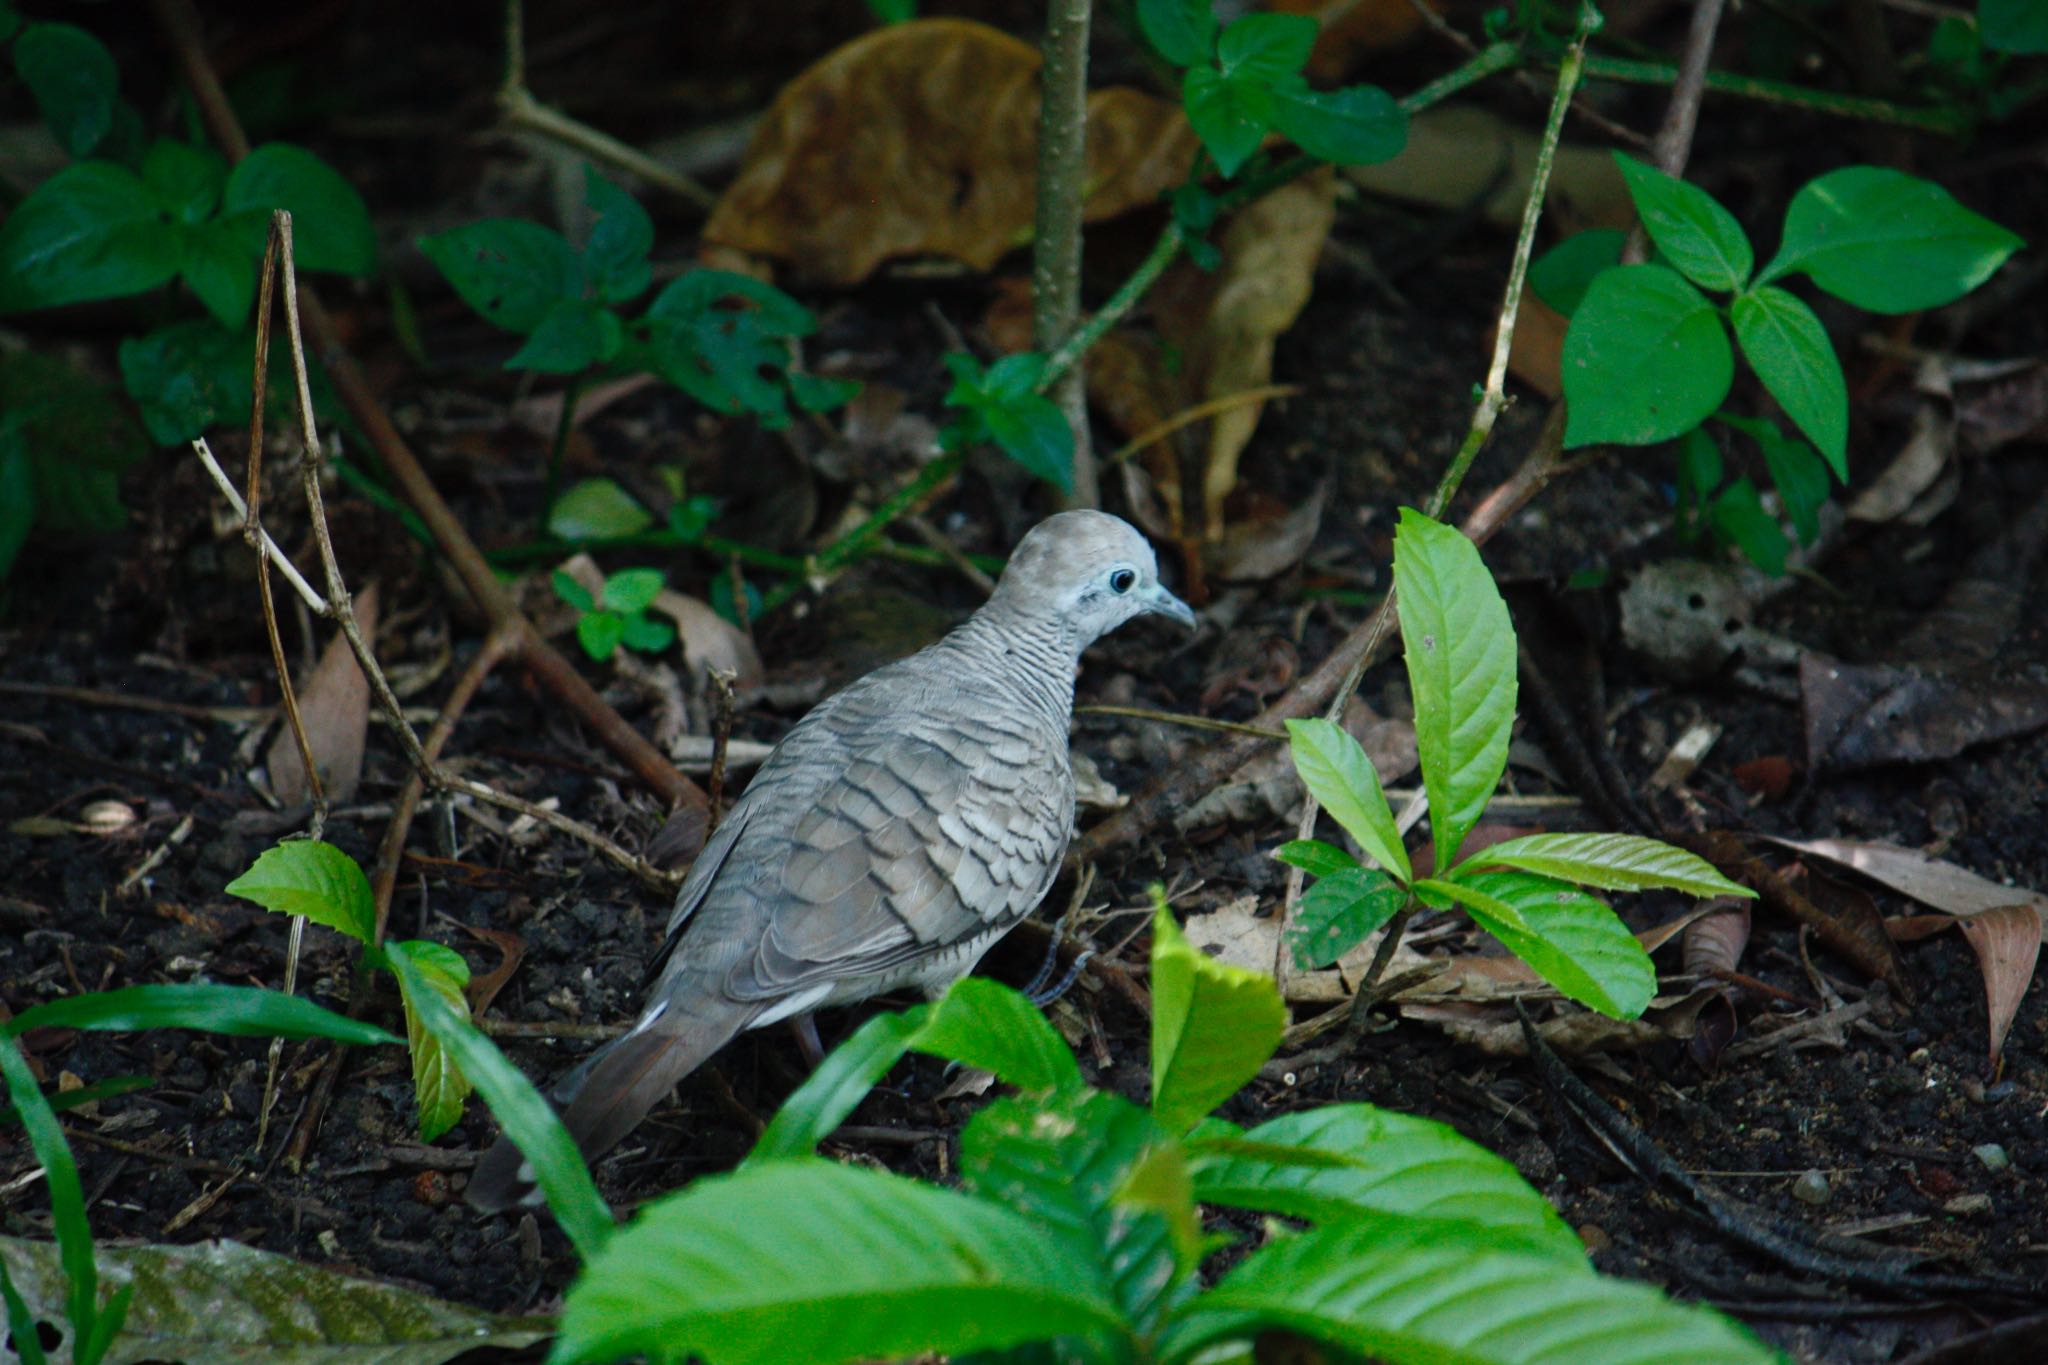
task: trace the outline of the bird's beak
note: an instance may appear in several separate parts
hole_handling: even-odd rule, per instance
[[[1186,603],[1166,589],[1163,585],[1155,583],[1146,592],[1146,609],[1150,612],[1170,617],[1191,630],[1197,628],[1197,619],[1195,613]]]

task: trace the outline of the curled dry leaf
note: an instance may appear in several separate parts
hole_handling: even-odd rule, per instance
[[[1879,523],[1905,518],[1951,464],[1955,453],[1955,424],[1935,402],[1922,401],[1916,410],[1912,434],[1890,464],[1848,504],[1847,514],[1851,520]],[[1914,517],[1913,524],[1925,524],[1925,520]]]
[[[1997,1067],[2005,1039],[2034,974],[2043,936],[2043,913],[2033,905],[2021,904],[2000,907],[1958,920],[1959,926],[1978,958],[1986,995],[1988,1027],[1988,1064]]]
[[[308,744],[330,803],[345,803],[351,799],[361,778],[370,691],[347,639],[337,630],[298,695],[298,705]],[[269,748],[266,761],[274,795],[288,808],[308,799],[305,770],[298,744],[287,724],[281,725]],[[373,582],[354,598],[353,607],[359,630],[367,643],[375,640],[379,609],[378,586]]]
[[[721,198],[704,230],[706,242],[778,259],[822,283],[852,284],[892,258],[937,255],[984,269],[1025,242],[1033,217],[1040,56],[1032,46],[986,25],[960,19],[926,19],[880,28],[827,55],[782,89],[760,122],[737,178]],[[1096,221],[1151,202],[1183,179],[1198,143],[1177,106],[1129,88],[1098,90],[1089,96],[1085,218]]]

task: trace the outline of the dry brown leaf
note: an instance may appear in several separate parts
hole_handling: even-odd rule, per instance
[[[1971,915],[2022,902],[2048,912],[2048,897],[2028,888],[2006,886],[1983,877],[1956,864],[1931,857],[1915,849],[1885,843],[1834,839],[1800,841],[1757,835],[1766,842],[1833,862],[1859,873],[1929,907],[1955,915]]]
[[[1516,327],[1510,343],[1509,367],[1514,376],[1546,398],[1555,399],[1561,394],[1561,350],[1569,320],[1540,299],[1533,290],[1525,287],[1517,313]]]
[[[1368,190],[1445,209],[1463,209],[1482,202],[1487,220],[1506,229],[1519,223],[1533,178],[1539,139],[1537,133],[1483,108],[1441,105],[1410,120],[1406,149],[1396,158],[1374,166],[1347,168],[1346,175]],[[1619,171],[1607,151],[1566,145],[1557,149],[1545,210],[1565,234],[1593,227],[1629,228],[1635,221],[1633,206]]]
[[[2043,914],[2033,905],[2023,904],[2000,907],[1959,919],[1958,925],[1978,957],[1986,994],[1989,1064],[1995,1068],[1999,1062],[2002,1046],[2033,977],[2040,952],[2043,930]]]
[[[940,17],[880,28],[830,53],[782,89],[762,119],[737,176],[704,228],[707,243],[777,258],[812,280],[837,284],[856,283],[892,257],[949,256],[982,270],[1025,241],[1033,218],[1040,54],[1028,44],[981,23]],[[1148,203],[1183,179],[1198,143],[1177,106],[1132,89],[1096,90],[1088,100],[1087,220],[1095,221]]]
[[[1275,965],[1279,928],[1278,912],[1260,917],[1258,897],[1246,896],[1230,902],[1209,913],[1187,916],[1183,927],[1190,944],[1221,962],[1270,976]],[[1310,971],[1290,966],[1284,985],[1285,996],[1292,1003],[1334,1003],[1351,998],[1351,984],[1363,979],[1382,936],[1376,933],[1344,956],[1334,968]],[[1403,943],[1399,946],[1385,973],[1388,978],[1428,964],[1430,960]]]
[[[1421,30],[1425,20],[1412,0],[1272,0],[1267,8],[1275,12],[1305,14],[1317,19],[1320,27],[1306,72],[1320,83],[1335,82],[1350,74],[1366,57],[1407,46]]]
[[[347,640],[337,630],[299,694],[297,703],[313,760],[322,777],[326,798],[334,804],[350,801],[361,778],[368,713],[368,687]],[[285,806],[295,806],[308,797],[304,766],[297,741],[286,724],[273,739],[265,758],[273,792]],[[354,614],[364,641],[374,641],[379,607],[378,586],[372,583],[353,599]]]
[[[1945,469],[1950,468],[1955,452],[1955,424],[1934,402],[1922,402],[1916,411],[1913,431],[1902,449],[1880,475],[1851,501],[1846,513],[1851,520],[1884,523],[1905,517],[1922,495],[1935,486]]]

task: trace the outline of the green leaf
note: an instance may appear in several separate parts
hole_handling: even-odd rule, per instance
[[[1216,27],[1211,0],[1137,0],[1136,15],[1141,32],[1154,49],[1172,65],[1183,68],[1205,65],[1213,55],[1216,41]]]
[[[1043,354],[1035,352],[1020,352],[1003,356],[994,362],[979,380],[981,390],[991,405],[1016,401],[1032,395],[1043,378],[1048,358]]]
[[[652,280],[647,258],[653,242],[653,224],[643,207],[628,193],[586,165],[586,202],[598,215],[583,249],[584,266],[592,289],[603,303],[625,303],[645,292]]]
[[[5,42],[15,37],[22,27],[23,21],[11,0],[0,0],[0,42]]]
[[[443,945],[421,940],[386,945],[387,951],[395,947],[408,958],[414,970],[396,974],[405,1018],[418,1115],[420,1141],[432,1143],[460,1121],[471,1087],[452,1055],[423,1023],[419,1006],[420,993],[431,991],[451,1014],[465,1025],[470,1023],[469,1005],[463,989],[469,978],[469,969],[460,955]]]
[[[1272,857],[1319,877],[1359,868],[1360,864],[1346,851],[1323,841],[1312,839],[1296,839],[1283,844],[1274,850]]]
[[[1743,477],[1732,482],[1715,497],[1708,510],[1710,522],[1721,539],[1738,547],[1749,560],[1770,577],[1781,577],[1785,573],[1789,548],[1784,532],[1776,520],[1763,508],[1758,490],[1750,479]]]
[[[1360,1213],[1464,1221],[1521,1234],[1575,1268],[1584,1267],[1586,1251],[1557,1211],[1508,1162],[1445,1124],[1364,1104],[1334,1104],[1281,1116],[1252,1128],[1237,1139],[1191,1142],[1196,1195],[1201,1202],[1282,1215],[1320,1224],[1338,1222]]]
[[[600,662],[610,659],[623,641],[626,631],[624,618],[617,612],[607,609],[599,609],[583,614],[576,623],[576,632],[580,646],[592,660]]]
[[[0,1027],[0,1036],[14,1036],[38,1028],[145,1032],[169,1027],[232,1036],[329,1039],[361,1045],[397,1044],[398,1038],[378,1027],[334,1013],[305,999],[270,990],[240,986],[193,983],[134,986],[58,999],[25,1010]]]
[[[819,1143],[831,1134],[907,1051],[934,1008],[928,1005],[905,1011],[874,1015],[827,1055],[781,1107],[756,1142],[746,1159],[747,1165],[812,1155]]]
[[[1447,875],[1457,880],[1466,869],[1484,866],[1513,868],[1565,881],[1611,890],[1674,889],[1699,897],[1730,896],[1754,898],[1756,893],[1724,877],[1705,859],[1657,839],[1618,833],[1560,833],[1525,836],[1488,846]]]
[[[1407,120],[1399,105],[1383,90],[1373,86],[1352,86],[1329,92],[1317,92],[1298,79],[1276,83],[1272,90],[1272,118],[1277,129],[1305,152],[1321,160],[1340,165],[1368,165],[1388,161],[1400,154],[1406,144]]]
[[[1074,441],[1066,416],[1054,402],[1040,395],[1028,394],[985,408],[981,413],[991,438],[1008,457],[1030,473],[1049,482],[1065,492],[1072,492]]]
[[[25,1129],[31,1151],[42,1170],[61,1258],[70,1288],[65,1312],[76,1342],[93,1337],[99,1319],[97,1270],[82,1188],[76,1165],[55,1114],[41,1094],[26,1060],[11,1035],[0,1039],[0,1076]],[[126,1306],[119,1295],[108,1307],[118,1316]]]
[[[1434,879],[1423,885],[1462,906],[1474,920],[1565,996],[1617,1020],[1638,1018],[1655,994],[1656,974],[1645,950],[1608,905],[1564,883],[1521,872],[1459,874],[1456,880]]]
[[[1275,121],[1274,99],[1266,84],[1248,77],[1226,77],[1212,67],[1200,66],[1189,69],[1183,81],[1183,102],[1189,123],[1225,178],[1232,177],[1259,148]]]
[[[166,326],[143,336],[123,339],[118,351],[126,393],[138,403],[151,438],[163,445],[177,444],[197,436],[218,423],[246,421],[253,398],[253,337],[232,332],[209,320],[195,320]]]
[[[1623,175],[1647,234],[1671,265],[1702,287],[1725,291],[1739,290],[1747,282],[1754,265],[1752,248],[1736,219],[1706,191],[1617,151],[1613,156]]]
[[[1363,1214],[1295,1237],[1276,1238],[1176,1314],[1156,1358],[1184,1365],[1210,1343],[1248,1338],[1260,1327],[1289,1330],[1361,1356],[1400,1361],[1490,1365],[1774,1365],[1781,1359],[1737,1325],[1708,1310],[1674,1304],[1648,1286],[1569,1269],[1569,1263],[1514,1234],[1474,1224]]]
[[[216,221],[194,226],[183,226],[180,277],[223,328],[239,329],[248,319],[257,286],[257,262],[248,252],[241,232],[231,225]]]
[[[478,1029],[450,1006],[432,986],[402,944],[386,944],[382,954],[386,966],[399,978],[422,1028],[453,1056],[458,1069],[484,1098],[505,1135],[512,1139],[534,1168],[535,1179],[556,1219],[587,1265],[615,1230],[611,1214],[598,1192],[572,1138],[546,1100]]]
[[[1373,763],[1355,738],[1334,722],[1318,718],[1286,721],[1293,763],[1308,791],[1359,844],[1372,859],[1404,883],[1412,878],[1412,870],[1397,823],[1384,795]]]
[[[819,376],[800,371],[789,371],[786,376],[792,397],[801,411],[812,413],[826,412],[846,404],[861,391],[862,385],[858,380]]]
[[[1067,1245],[1067,1254],[1089,1282],[1108,1286],[1121,1315],[1141,1333],[1154,1332],[1183,1276],[1194,1268],[1181,1251],[1199,1244],[1199,1228],[1191,1190],[1184,1187],[1181,1200],[1163,1199],[1164,1209],[1129,1204],[1119,1197],[1159,1151],[1177,1151],[1177,1143],[1146,1111],[1115,1094],[1080,1089],[1044,1102],[1010,1098],[996,1100],[974,1115],[960,1135],[960,1158],[964,1188],[991,1204],[1014,1211]]]
[[[155,196],[133,172],[108,162],[84,161],[60,171],[30,193],[0,225],[0,311],[23,311],[140,293],[168,282],[179,269],[180,239],[165,220]]]
[[[1319,878],[1302,897],[1288,941],[1296,966],[1308,971],[1333,964],[1387,923],[1409,899],[1406,889],[1379,870],[1355,868]]]
[[[1949,304],[1987,279],[2024,242],[2013,233],[1963,207],[1941,186],[1891,169],[1854,165],[1821,176],[1799,190],[1788,207],[1782,249],[1758,280],[1764,284],[1793,272],[1805,271],[1820,288],[1861,308],[1878,313],[1904,313]]]
[[[600,600],[603,606],[629,615],[645,611],[665,586],[665,579],[661,570],[650,568],[625,569],[608,577],[604,584]]]
[[[35,474],[28,446],[18,416],[11,414],[0,421],[0,583],[4,580],[24,545],[36,519]]]
[[[817,330],[817,318],[798,301],[770,284],[739,273],[700,268],[688,271],[665,286],[647,312],[648,318],[675,321],[720,317],[748,319],[760,335],[786,339],[803,337]]]
[[[2013,54],[2048,54],[2048,10],[2036,0],[1979,0],[1978,21],[1985,45],[1993,50]]]
[[[1575,314],[1591,282],[1602,272],[1619,264],[1627,233],[1614,229],[1591,229],[1567,237],[1542,255],[1530,266],[1528,284],[1546,304],[1567,318]]]
[[[1847,481],[1846,447],[1848,423],[1848,401],[1846,385],[1838,357],[1820,320],[1804,302],[1779,287],[1766,285],[1734,298],[1731,313],[1735,334],[1742,351],[1770,393],[1818,449],[1841,480]]]
[[[609,361],[618,355],[625,335],[619,317],[604,306],[589,300],[571,299],[558,302],[549,309],[516,352],[504,362],[505,368],[555,374],[572,374]]]
[[[580,481],[563,492],[550,509],[547,526],[551,534],[573,541],[611,539],[636,535],[654,524],[654,517],[619,484],[607,477]]]
[[[292,840],[279,843],[261,853],[249,870],[228,884],[226,891],[280,913],[303,916],[312,921],[333,928],[367,944],[375,933],[375,909],[370,884],[356,861],[340,849],[323,841]]]
[[[647,654],[656,654],[666,650],[675,638],[675,630],[668,622],[640,612],[625,618],[622,642],[626,648]]]
[[[86,157],[111,130],[118,91],[118,72],[112,55],[96,37],[79,27],[61,23],[38,23],[28,26],[13,43],[13,64],[34,98],[41,116],[72,159]]]
[[[769,1365],[801,1360],[812,1365],[994,1349],[1034,1340],[1108,1332],[1126,1341],[1130,1330],[1100,1282],[1072,1257],[1066,1244],[1026,1217],[984,1200],[877,1171],[809,1159],[750,1165],[729,1175],[707,1178],[650,1205],[587,1264],[568,1294],[551,1362],[610,1361],[642,1351],[672,1361],[698,1356],[711,1365]]]
[[[1240,76],[1268,85],[1287,77],[1299,75],[1307,63],[1318,32],[1317,20],[1302,14],[1251,13],[1238,18],[1222,31],[1217,47],[1218,66],[1225,77]]]
[[[1189,945],[1156,887],[1152,956],[1153,1022],[1151,1038],[1152,1112],[1160,1124],[1175,1134],[1184,1132],[1253,1077],[1277,1047],[1288,1018],[1273,978],[1216,961]]]
[[[45,1099],[54,1113],[60,1113],[104,1100],[152,1088],[159,1082],[153,1076],[125,1075],[112,1077],[69,1090],[45,1091]],[[20,1114],[9,1105],[0,1105],[0,1126],[19,1125]]]
[[[907,22],[916,16],[917,0],[867,0],[869,10],[881,24],[890,25]]]
[[[219,204],[227,169],[217,154],[168,137],[151,144],[141,166],[142,179],[173,219],[192,226],[210,220]]]
[[[266,219],[277,209],[288,210],[292,215],[294,255],[298,269],[360,275],[371,273],[376,263],[376,239],[366,206],[357,191],[332,166],[308,150],[290,144],[273,143],[258,147],[231,170],[223,195],[224,214],[259,213]]]
[[[1594,278],[1572,318],[1562,350],[1562,380],[1568,404],[1567,447],[1606,441],[1639,445],[1670,439],[1699,424],[1718,407],[1733,381],[1733,358],[1726,332],[1713,306],[1677,272],[1659,264],[1614,267]]]
[[[581,257],[562,235],[537,223],[513,219],[489,219],[418,239],[418,246],[441,271],[465,303],[489,321],[505,329],[523,334],[535,330],[558,302],[580,299],[584,290]]]
[[[1418,749],[1430,814],[1436,867],[1450,867],[1466,834],[1476,824],[1504,771],[1517,698],[1515,634],[1505,605],[1476,547],[1461,533],[1404,506],[1396,532],[1393,569],[1408,678],[1414,700]]]
[[[550,581],[558,596],[579,611],[586,612],[595,608],[596,602],[591,593],[572,575],[563,569],[555,569],[551,575]]]
[[[1812,543],[1819,531],[1819,508],[1825,503],[1831,488],[1829,468],[1807,442],[1787,437],[1771,421],[1756,424],[1761,430],[1753,432],[1764,457],[1773,483],[1777,488],[1787,516],[1793,524],[1802,543]]]

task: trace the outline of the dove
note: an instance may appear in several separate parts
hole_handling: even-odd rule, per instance
[[[677,1083],[741,1032],[889,992],[916,990],[934,998],[971,970],[992,944],[1031,913],[1052,885],[1071,835],[1076,795],[1068,751],[1074,684],[1082,652],[1100,637],[1139,615],[1157,613],[1194,627],[1194,612],[1160,583],[1154,552],[1137,530],[1113,515],[1084,510],[1059,513],[1036,526],[1018,544],[987,603],[940,641],[858,680],[816,706],[774,747],[681,884],[642,1010],[633,1028],[562,1078],[550,1095],[586,1160],[595,1160],[625,1137]],[[466,1191],[471,1204],[490,1213],[539,1199],[523,1154],[502,1135],[481,1160]]]

